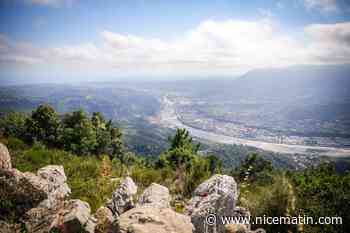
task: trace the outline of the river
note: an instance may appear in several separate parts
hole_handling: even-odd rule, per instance
[[[175,110],[174,103],[167,98],[168,97],[163,97],[162,102],[162,108],[159,114],[158,118],[161,125],[169,128],[184,128],[188,130],[193,137],[200,138],[217,143],[230,144],[244,145],[253,147],[268,151],[279,153],[292,154],[310,154],[311,150],[313,151],[317,151],[317,154],[326,156],[335,157],[350,157],[350,149],[346,148],[325,147],[319,146],[294,145],[286,144],[279,144],[267,142],[257,141],[217,134],[212,132],[194,128],[190,126],[183,124],[178,118]]]

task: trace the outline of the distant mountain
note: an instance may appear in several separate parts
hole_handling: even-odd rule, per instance
[[[350,65],[334,65],[332,66],[295,66],[286,68],[274,69],[266,69],[252,70],[241,77],[233,81],[236,93],[241,94],[248,94],[253,97],[260,98],[267,98],[272,99],[276,98],[281,99],[295,98],[313,99],[317,102],[322,103],[322,101],[333,102],[335,101],[346,102],[350,101]]]

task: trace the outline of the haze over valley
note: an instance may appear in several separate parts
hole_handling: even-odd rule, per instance
[[[175,128],[187,128],[198,141],[208,145],[207,153],[214,150],[212,144],[217,143],[223,147],[244,145],[251,150],[263,150],[271,160],[271,155],[280,154],[281,160],[279,166],[291,166],[297,168],[307,166],[317,159],[327,158],[348,158],[350,154],[350,90],[349,67],[342,65],[337,66],[297,66],[280,69],[253,70],[237,78],[197,79],[171,81],[127,82],[105,82],[78,84],[43,84],[4,86],[0,92],[1,97],[0,108],[2,113],[13,111],[29,112],[40,104],[47,103],[54,107],[61,114],[81,108],[91,114],[97,110],[124,128],[128,147],[138,153],[149,155],[156,154],[167,145],[167,137]]]

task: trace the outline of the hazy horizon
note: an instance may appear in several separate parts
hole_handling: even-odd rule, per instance
[[[5,0],[0,2],[0,79],[2,83],[11,83],[109,81],[144,79],[169,79],[174,80],[180,77],[224,77],[239,76],[252,69],[287,67],[295,65],[317,65],[350,64],[350,4],[344,0],[300,0],[288,1],[273,0],[265,1],[257,0],[247,3],[222,0],[214,3],[210,1],[175,2],[145,1],[137,0],[124,2],[105,0],[103,5],[93,1],[85,2],[77,0]]]

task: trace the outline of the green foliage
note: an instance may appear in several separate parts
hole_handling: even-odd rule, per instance
[[[58,130],[60,122],[59,121],[58,115],[52,107],[48,105],[40,105],[37,109],[32,112],[31,117],[26,119],[25,125],[26,129],[26,138],[31,142],[37,141],[41,141],[48,145],[56,145],[58,138]]]
[[[84,111],[80,110],[65,114],[61,121],[55,110],[50,105],[41,105],[29,116],[19,113],[10,113],[1,118],[0,123],[1,132],[7,137],[12,138],[18,138],[30,143],[41,142],[50,147],[61,148],[79,155],[93,155],[108,154],[111,159],[116,158],[122,161],[128,160],[130,156],[126,154],[122,138],[122,134],[119,128],[113,126],[112,122],[105,120],[101,113],[94,112],[90,119]]]
[[[273,168],[270,161],[266,160],[255,153],[249,155],[233,173],[234,175],[238,176],[239,180],[242,182],[247,182],[251,183],[256,182],[260,182],[263,184],[271,182],[272,178],[272,173],[270,172],[274,169]]]
[[[26,130],[25,124],[27,117],[25,114],[17,112],[10,112],[0,119],[0,128],[5,137],[14,137],[21,138],[25,136]]]
[[[175,174],[174,181],[174,192],[183,194],[185,196],[190,196],[196,187],[204,180],[208,178],[213,174],[221,170],[220,163],[218,159],[213,156],[203,157],[198,154],[199,144],[195,144],[186,129],[177,129],[177,130],[174,136],[169,138],[170,148],[160,155],[159,159],[156,164],[156,167],[161,168],[169,167],[174,170]]]
[[[303,215],[312,216],[315,220],[319,217],[336,217],[338,216],[342,217],[342,224],[334,225],[304,225],[304,231],[308,233],[311,232],[324,232],[328,233],[339,232],[347,232],[350,227],[350,216],[349,212],[350,206],[350,173],[340,175],[336,173],[333,164],[328,164],[324,163],[314,168],[310,168],[293,175],[293,180],[296,187],[296,192],[298,197],[297,206],[300,209],[299,214]]]
[[[174,136],[169,138],[170,144],[170,150],[172,150],[178,148],[185,148],[192,152],[193,153],[197,153],[200,146],[199,144],[194,144],[193,141],[192,137],[190,137],[189,132],[185,129],[177,129],[175,134]]]
[[[289,181],[283,174],[278,174],[280,175],[275,176],[271,184],[267,184],[263,185],[252,184],[248,186],[241,186],[240,205],[247,207],[250,211],[253,217],[260,217],[264,216],[273,217],[278,217],[295,216],[293,203],[294,197],[294,193]],[[262,227],[268,232],[282,232],[280,233],[294,232],[297,226],[293,225],[281,224],[272,224],[274,225],[266,224],[258,224],[253,226],[255,228]]]
[[[22,171],[28,171],[35,172],[41,167],[52,164],[61,165],[64,167],[66,175],[68,179],[68,184],[72,191],[70,198],[77,198],[88,202],[94,212],[99,207],[104,204],[107,199],[111,197],[112,194],[119,182],[111,181],[109,177],[105,177],[101,175],[101,166],[102,164],[100,159],[95,157],[88,157],[82,158],[61,150],[52,149],[48,149],[40,143],[38,143],[28,150],[24,150],[10,151],[13,155],[13,166]],[[120,167],[112,167],[114,174],[118,171]]]
[[[82,110],[80,110],[70,113],[72,114],[66,114],[63,119],[62,128],[62,133],[61,140],[65,150],[71,151],[79,155],[88,155],[92,153],[95,149],[97,145],[96,134],[91,121]]]

